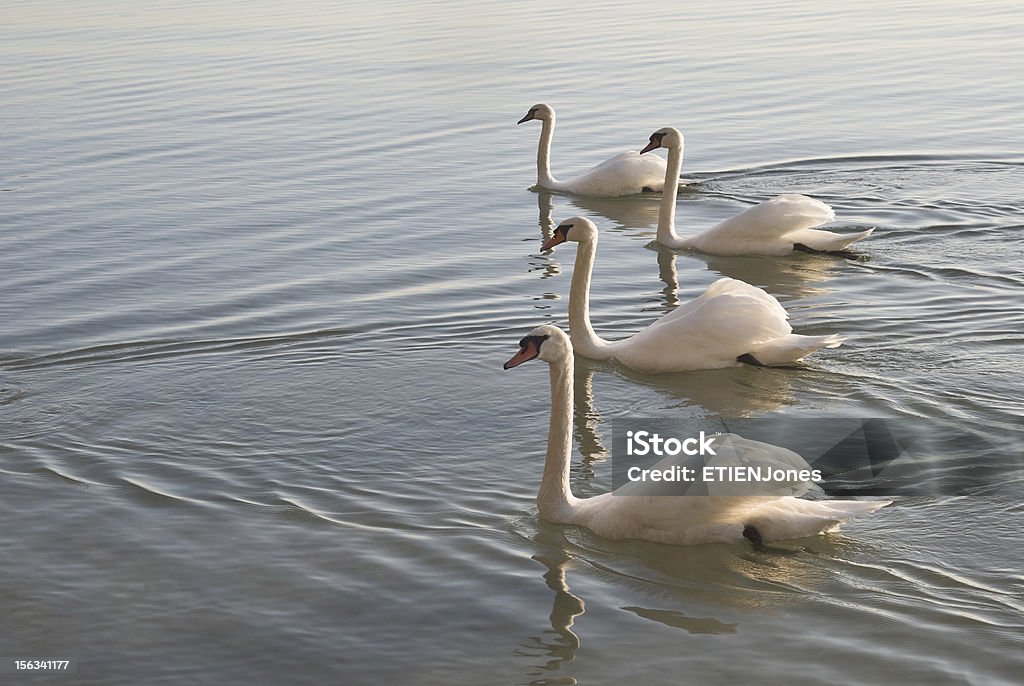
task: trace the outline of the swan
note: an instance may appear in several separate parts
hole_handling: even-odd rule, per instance
[[[603,537],[614,539],[639,539],[668,544],[692,544],[710,542],[742,542],[744,537],[756,546],[762,542],[816,535],[833,529],[846,519],[877,510],[892,501],[811,501],[788,495],[737,495],[687,496],[645,495],[636,493],[638,482],[631,482],[613,492],[581,499],[572,494],[569,482],[572,437],[573,348],[568,336],[557,326],[543,325],[529,332],[520,342],[520,350],[503,365],[508,370],[537,357],[550,365],[551,409],[546,458],[537,503],[540,516],[551,523],[582,526]],[[747,463],[806,463],[797,455],[783,448],[728,434],[715,436],[715,446],[728,442],[737,456]],[[796,493],[806,490],[807,484],[796,483],[786,490]]]
[[[778,301],[761,289],[732,278],[722,278],[714,282],[697,298],[676,308],[629,338],[617,341],[607,341],[597,336],[592,327],[589,314],[589,290],[598,239],[598,230],[590,219],[578,216],[563,221],[541,249],[548,250],[566,241],[579,243],[571,281],[569,301],[569,322],[572,342],[577,352],[585,357],[601,360],[613,359],[634,370],[651,373],[731,367],[745,363],[761,366],[785,364],[797,361],[823,347],[838,347],[845,338],[837,335],[806,336],[792,333],[787,313]]]
[[[537,163],[537,186],[548,190],[595,197],[613,197],[637,194],[646,191],[660,192],[665,184],[666,166],[665,160],[657,156],[650,157],[642,156],[637,151],[627,151],[608,159],[577,178],[564,182],[556,180],[551,174],[549,160],[552,136],[555,124],[555,112],[549,105],[541,103],[531,107],[518,124],[537,119],[543,122],[538,148]]]
[[[746,255],[783,256],[796,250],[808,252],[837,252],[845,250],[848,246],[871,235],[874,228],[847,235],[811,228],[835,219],[835,212],[825,203],[800,194],[786,194],[758,204],[695,236],[681,237],[675,232],[675,200],[684,146],[683,134],[675,128],[665,127],[652,134],[646,147],[640,151],[640,155],[663,146],[669,150],[657,231],[657,242],[674,249],[692,249],[708,254],[725,256]]]

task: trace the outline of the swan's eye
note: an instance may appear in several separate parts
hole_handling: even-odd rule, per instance
[[[549,338],[549,335],[534,335],[523,338],[519,343],[521,350],[526,350],[531,344],[538,352],[542,343]]]
[[[574,227],[574,224],[568,224],[564,225],[560,225],[557,229],[559,231],[563,233],[563,234],[567,234],[568,230]]]

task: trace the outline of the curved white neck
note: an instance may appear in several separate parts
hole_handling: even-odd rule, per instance
[[[610,356],[609,343],[597,335],[591,325],[589,314],[589,292],[593,266],[595,259],[597,240],[596,235],[594,239],[579,243],[571,283],[569,299],[569,314],[570,336],[574,349],[583,356],[595,359],[606,359]]]
[[[537,161],[537,185],[552,190],[561,190],[562,184],[552,176],[550,168],[550,152],[555,122],[555,117],[553,113],[550,118],[542,120],[542,128],[538,146]]]
[[[682,145],[669,148],[666,171],[666,176],[660,208],[656,241],[670,248],[681,248],[688,247],[688,241],[680,237],[675,230],[675,216],[679,179],[683,154],[683,149]]]
[[[550,364],[550,379],[552,403],[546,457],[543,475],[537,498],[538,510],[544,519],[557,523],[570,523],[572,510],[577,501],[571,492],[569,481],[571,455],[572,409],[574,365],[572,354],[570,353]]]

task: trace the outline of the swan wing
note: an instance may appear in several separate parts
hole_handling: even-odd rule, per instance
[[[780,499],[773,497],[763,498],[751,497],[709,496],[630,495],[620,490],[579,501],[574,519],[578,523],[605,537],[614,539],[633,538],[673,544],[692,544],[705,542],[742,540],[742,517],[760,506]]]
[[[787,320],[787,313],[777,301],[762,290],[734,279],[721,279],[694,301],[665,316],[627,340],[615,343],[614,355],[620,362],[640,371],[661,372],[728,367],[737,364],[736,358],[761,345],[789,334],[792,330]]]
[[[770,314],[773,319],[780,318],[784,320],[788,319],[788,314],[779,302],[765,291],[740,280],[724,277],[715,281],[698,297],[677,307],[660,318],[655,324],[672,321],[677,318],[684,317],[690,313],[703,307],[720,296],[733,295],[750,298],[762,307],[766,316]]]
[[[593,167],[587,173],[593,172],[598,170],[615,168],[627,173],[652,173],[660,171],[663,178],[666,167],[665,159],[657,155],[641,155],[636,151],[626,151],[613,156]]]
[[[612,343],[613,357],[638,371],[661,372],[728,367],[737,364],[737,358],[749,353],[762,365],[777,365],[799,361],[817,350],[839,346],[846,338],[839,335],[806,335],[794,334],[788,322],[788,314],[778,301],[761,289],[734,279],[724,278],[715,282],[699,297],[665,315],[629,339]]]
[[[774,471],[769,482],[742,482],[730,477],[703,481],[709,495],[697,495],[705,490],[694,488],[693,495],[666,495],[686,491],[685,484],[663,490],[663,495],[652,494],[664,487],[665,483],[630,482],[613,492],[577,502],[574,520],[603,536],[611,538],[634,538],[677,544],[743,540],[746,526],[754,526],[763,540],[770,541],[814,535],[830,530],[851,517],[872,512],[886,505],[891,501],[812,501],[798,498],[810,488],[810,465],[798,454],[786,448],[744,438],[735,434],[720,434],[713,438],[711,447],[718,454],[705,457],[705,465],[713,467],[739,467]],[[663,470],[677,464],[693,465],[692,458],[678,456],[662,459],[654,468]]]
[[[850,500],[808,500],[791,497],[786,497],[770,501],[766,501],[758,507],[745,513],[744,518],[745,524],[756,527],[764,541],[791,539],[815,535],[835,529],[843,522],[854,517],[871,513],[891,503],[889,500],[856,501]]]
[[[812,484],[811,477],[812,468],[800,455],[784,447],[744,438],[735,434],[728,433],[715,436],[711,443],[715,454],[705,457],[705,465],[713,469],[711,476],[715,479],[708,482],[708,492],[713,495],[782,496],[798,496],[807,493]]]
[[[582,175],[566,183],[570,192],[597,197],[611,197],[641,193],[646,189],[660,192],[664,187],[666,164],[664,159],[656,155],[641,155],[635,151],[627,151],[614,156],[592,168]]]
[[[834,220],[835,212],[825,203],[803,195],[795,194],[784,194],[753,206],[700,234],[689,239],[690,245],[695,249],[713,254],[785,254],[791,251],[794,242],[786,235]]]

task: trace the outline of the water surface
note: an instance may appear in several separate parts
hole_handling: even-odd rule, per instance
[[[573,248],[538,253],[549,222],[584,213],[601,228],[591,307],[596,330],[607,337],[626,336],[726,274],[762,286],[785,303],[798,333],[847,333],[846,346],[817,354],[802,370],[737,369],[648,377],[607,364],[579,362],[573,490],[587,496],[608,490],[611,419],[633,415],[677,417],[827,415],[947,419],[971,435],[1013,442],[1021,424],[1024,311],[1024,106],[1019,87],[1024,11],[1014,2],[791,4],[596,3],[559,8],[530,0],[487,9],[465,2],[281,3],[219,1],[168,6],[101,0],[93,3],[9,2],[0,10],[3,111],[0,249],[0,596],[5,611],[0,656],[74,658],[78,674],[26,681],[93,684],[356,683],[823,683],[1014,683],[1023,669],[1020,451],[976,452],[969,445],[947,455],[955,475],[986,468],[991,484],[966,494],[909,497],[834,534],[761,555],[744,546],[673,547],[608,540],[538,520],[535,505],[550,399],[541,365],[501,371],[523,333],[543,322],[564,323]],[[658,197],[599,200],[531,193],[538,126],[514,124],[538,100],[557,107],[553,170],[566,178],[672,124],[688,136],[678,217],[681,232],[699,230],[778,192],[805,192],[834,206],[839,229],[877,226],[858,261],[811,256],[718,258],[653,249]]]

